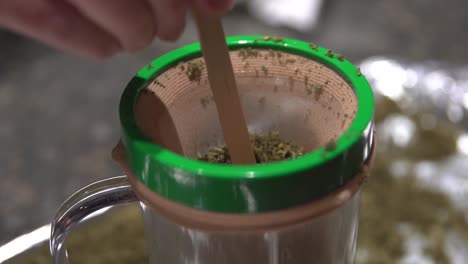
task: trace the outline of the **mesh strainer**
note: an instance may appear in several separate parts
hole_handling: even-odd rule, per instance
[[[336,190],[352,179],[369,157],[373,143],[372,131],[373,99],[371,90],[365,78],[353,64],[329,50],[296,40],[257,36],[228,37],[227,41],[245,116],[251,133],[279,132],[281,137],[304,147],[307,154],[297,159],[261,165],[245,166],[210,164],[195,159],[210,148],[224,143],[215,105],[209,86],[199,44],[193,44],[164,55],[142,69],[126,88],[121,101],[120,113],[123,130],[123,141],[129,166],[134,175],[149,189],[166,199],[195,209],[223,213],[255,213],[276,211],[306,204]]]

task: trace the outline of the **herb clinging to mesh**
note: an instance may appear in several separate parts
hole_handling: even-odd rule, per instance
[[[325,146],[325,150],[330,151],[332,151],[336,149],[337,145],[336,140],[330,140]]]
[[[244,48],[239,50],[238,52],[238,56],[242,58],[242,60],[244,60],[251,57],[257,58],[259,56],[259,52],[256,50],[249,47],[250,48]]]
[[[210,102],[211,102],[212,98],[211,96],[206,96],[201,98],[200,97],[200,102],[203,108],[206,108]]]
[[[156,79],[153,81],[154,84],[163,88],[165,88],[167,87]]]
[[[192,62],[188,62],[187,65],[185,73],[190,81],[198,81],[198,83],[201,79],[202,73],[204,68],[204,64],[203,61],[199,60],[198,61]]]
[[[266,97],[265,96],[261,96],[263,97],[259,98],[258,102],[261,104],[264,104],[266,100]]]

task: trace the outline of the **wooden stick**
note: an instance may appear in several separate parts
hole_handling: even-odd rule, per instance
[[[203,15],[194,10],[194,15],[197,26],[203,54],[208,74],[208,78],[214,97],[227,148],[233,164],[255,164],[256,160],[254,154],[244,116],[242,110],[239,96],[235,80],[231,61],[229,55],[229,51],[226,43],[224,31],[220,19]]]

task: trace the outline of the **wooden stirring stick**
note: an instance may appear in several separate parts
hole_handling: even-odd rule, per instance
[[[194,16],[197,26],[202,50],[208,74],[208,78],[213,94],[217,109],[227,148],[233,164],[255,164],[256,160],[254,154],[244,116],[242,110],[228,49],[226,42],[223,28],[220,19],[206,16],[195,11]]]

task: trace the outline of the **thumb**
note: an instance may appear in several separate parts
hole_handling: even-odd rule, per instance
[[[216,16],[220,16],[224,15],[229,12],[232,8],[234,4],[234,0],[193,0],[197,9],[198,7],[200,11],[206,15]]]

